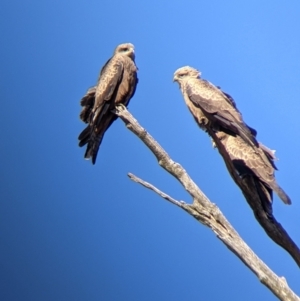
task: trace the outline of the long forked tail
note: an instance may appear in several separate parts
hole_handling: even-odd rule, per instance
[[[277,183],[274,183],[273,187],[272,188],[283,202],[286,204],[290,204],[292,203],[290,198],[284,191]]]
[[[87,148],[84,156],[86,160],[92,158],[92,164],[95,164],[99,148],[103,138],[103,134],[101,135],[95,133],[90,125],[88,125],[81,133],[78,138],[80,140],[79,142],[79,146],[81,147],[87,144]]]

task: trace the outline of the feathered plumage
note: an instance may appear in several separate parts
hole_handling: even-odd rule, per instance
[[[80,116],[81,120],[89,125],[79,134],[79,146],[81,147],[87,144],[87,148],[85,154],[85,158],[88,159],[92,158],[92,163],[95,164],[98,150],[105,133],[110,126],[117,118],[117,116],[111,112],[118,103],[127,106],[130,100],[133,96],[138,82],[137,73],[137,69],[135,62],[134,46],[128,42],[117,46],[112,57],[107,62],[101,70],[96,86],[89,89],[86,94],[81,100],[82,112],[81,110]]]

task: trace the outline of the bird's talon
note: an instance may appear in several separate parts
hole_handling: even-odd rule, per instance
[[[126,108],[124,104],[120,103],[117,105],[117,108],[120,108],[121,110],[125,110]]]

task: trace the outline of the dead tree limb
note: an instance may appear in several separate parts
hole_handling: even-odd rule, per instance
[[[288,301],[296,300],[300,301],[300,299],[289,287],[285,279],[277,276],[263,261],[259,259],[246,243],[242,239],[225,217],[217,206],[211,202],[192,180],[180,164],[172,160],[167,153],[137,121],[127,110],[124,106],[117,106],[115,112],[124,122],[129,130],[139,137],[153,153],[157,159],[160,166],[166,170],[177,179],[191,196],[193,200],[193,204],[188,204],[174,200],[174,203],[191,215],[201,223],[209,227],[224,244],[243,261],[265,286],[269,288],[280,300]],[[139,183],[145,182],[135,177],[134,180]],[[149,188],[154,185],[147,183],[145,186]],[[157,188],[153,191],[159,191]],[[170,201],[170,197],[166,198]]]

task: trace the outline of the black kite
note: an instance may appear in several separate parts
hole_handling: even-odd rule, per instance
[[[137,69],[135,62],[134,46],[128,42],[117,46],[112,57],[105,64],[101,71],[96,85],[88,90],[86,94],[81,100],[82,111],[80,112],[80,119],[89,125],[80,133],[78,139],[80,140],[79,145],[81,147],[87,144],[87,147],[84,158],[88,159],[92,158],[92,163],[95,164],[98,150],[105,133],[110,126],[117,118],[117,117],[112,111],[117,104],[122,104],[127,106],[135,91],[138,80],[137,75]]]
[[[240,113],[237,109],[234,100],[227,94],[223,92],[220,88],[215,86],[209,82],[200,78],[200,72],[192,67],[186,66],[175,71],[173,80],[178,82],[186,103],[195,118],[200,126],[205,127],[209,125],[211,128],[224,129],[242,137],[249,145],[254,146],[258,145],[254,135],[249,127],[244,122]],[[201,111],[197,110],[198,107]]]

